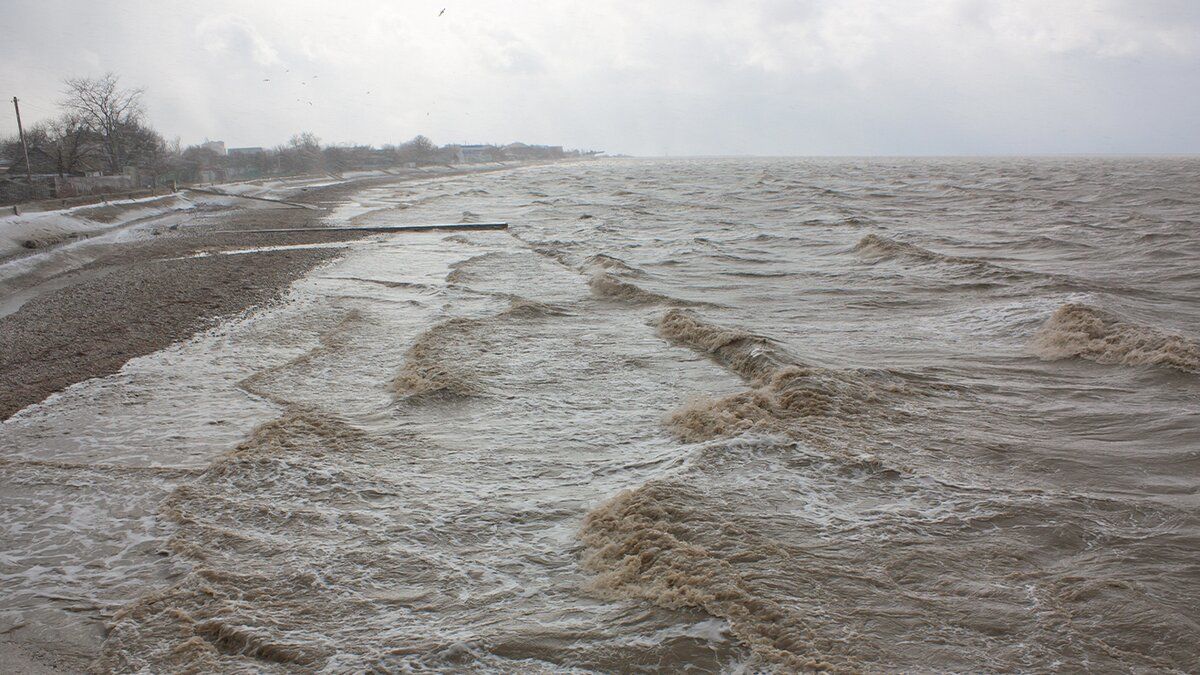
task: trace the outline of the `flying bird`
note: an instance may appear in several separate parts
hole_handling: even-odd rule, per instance
[[[438,16],[440,17],[445,13],[446,9],[447,8],[443,8],[439,13]]]

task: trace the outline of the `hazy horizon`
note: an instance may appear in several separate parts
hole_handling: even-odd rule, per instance
[[[19,97],[26,126],[54,115],[64,78],[116,72],[126,87],[144,87],[150,123],[165,136],[190,145],[210,138],[235,146],[280,144],[299,131],[311,131],[327,143],[388,144],[425,134],[439,144],[522,141],[645,156],[909,156],[1184,155],[1200,153],[1200,4],[1176,0],[989,3],[973,0],[907,2],[589,3],[586,7],[493,2],[307,3],[278,7],[219,0],[183,7],[136,1],[113,6],[60,0],[10,3],[5,17],[15,29],[0,46],[3,136],[17,131],[10,98]]]

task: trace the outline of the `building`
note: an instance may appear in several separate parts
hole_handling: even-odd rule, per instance
[[[541,160],[560,159],[564,157],[564,152],[562,146],[533,145],[517,142],[503,146],[499,152],[502,158],[513,160]]]
[[[454,147],[455,153],[455,158],[457,163],[475,163],[490,162],[494,161],[492,153],[492,146],[476,144],[471,145],[460,145]]]
[[[265,149],[261,147],[240,147],[238,148],[229,148],[227,151],[227,155],[232,158],[235,157],[245,157],[260,156],[265,154]]]
[[[225,143],[222,141],[205,141],[200,147],[207,150],[210,150],[221,156],[225,156],[227,153]]]

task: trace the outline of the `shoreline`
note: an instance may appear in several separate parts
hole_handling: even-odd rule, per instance
[[[78,383],[118,373],[129,360],[157,352],[240,315],[282,300],[294,282],[343,254],[342,248],[320,246],[369,238],[373,233],[361,231],[304,231],[327,226],[325,219],[350,195],[375,186],[525,167],[529,164],[432,176],[363,176],[331,185],[307,188],[286,198],[304,204],[305,208],[274,206],[165,213],[144,223],[157,235],[134,240],[94,242],[100,253],[86,263],[60,273],[12,275],[6,280],[8,289],[17,288],[0,302],[0,423]],[[16,637],[9,631],[0,636],[0,671],[45,674],[88,672],[96,655],[85,646],[88,621],[71,634],[48,641]],[[259,251],[252,255],[221,255],[261,246],[282,246],[282,250]],[[288,233],[253,232],[264,227],[291,229]],[[26,259],[63,247],[30,252]],[[180,223],[174,230],[161,226],[173,222]]]
[[[217,253],[257,246],[317,244],[359,240],[372,233],[350,230],[339,232],[306,230],[325,226],[322,220],[334,210],[331,203],[370,186],[523,168],[535,163],[450,172],[355,177],[330,185],[302,187],[286,198],[306,207],[283,206],[202,213],[171,213],[140,223],[206,217],[207,223],[153,231],[156,236],[107,245],[96,258],[80,266],[38,279],[8,292],[21,305],[11,312],[0,312],[0,422],[78,382],[115,373],[130,359],[160,350],[235,315],[278,299],[294,281],[340,254],[333,248],[289,249],[255,253],[252,266],[241,256],[211,255],[188,257],[199,252]],[[5,261],[10,263],[55,250],[51,248]],[[250,232],[266,228],[287,228],[289,233]]]

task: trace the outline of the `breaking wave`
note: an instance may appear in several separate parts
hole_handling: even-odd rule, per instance
[[[409,401],[433,398],[447,398],[475,396],[482,392],[480,384],[472,371],[461,366],[461,349],[481,324],[480,319],[454,318],[439,323],[422,333],[405,354],[405,360],[400,372],[394,380],[393,387],[398,397]]]
[[[938,265],[950,265],[980,276],[1001,279],[1035,281],[1061,281],[1070,285],[1077,285],[1065,277],[1009,268],[975,257],[950,255],[924,248],[920,246],[875,234],[867,234],[857,243],[853,250],[860,255],[883,260],[892,259],[905,259],[919,263]]]
[[[532,319],[559,316],[570,314],[567,309],[551,304],[513,296],[510,300],[510,307],[497,316]]]
[[[259,614],[259,605],[284,606],[311,616],[314,610],[332,619],[340,614],[341,595],[316,573],[288,570],[289,541],[328,528],[325,518],[297,504],[269,503],[246,497],[257,491],[249,486],[277,486],[293,495],[307,491],[318,500],[332,497],[346,485],[328,474],[327,455],[353,452],[363,441],[362,433],[335,418],[294,406],[291,412],[256,429],[251,438],[213,463],[193,484],[181,486],[163,503],[160,513],[178,527],[166,547],[195,566],[176,585],[146,595],[116,613],[98,659],[91,665],[95,672],[225,672],[247,667],[259,672],[267,664],[310,670],[337,651],[328,639],[315,640],[266,621]],[[248,558],[262,561],[255,570],[241,566]]]
[[[533,320],[566,315],[568,311],[562,307],[517,296],[508,296],[509,307],[492,317],[478,318],[456,317],[439,322],[420,334],[406,352],[404,362],[392,385],[397,398],[410,402],[480,396],[486,392],[480,377],[488,372],[479,364],[479,356],[490,350],[489,341],[496,339],[497,322],[509,319]]]
[[[929,263],[945,263],[970,266],[988,270],[1011,272],[1012,271],[977,258],[944,254],[913,244],[875,234],[867,234],[854,246],[854,251],[863,255],[884,259],[903,258]]]
[[[620,273],[628,274],[634,276],[645,276],[645,272],[628,264],[620,259],[601,253],[589,256],[585,262],[585,267],[596,268],[607,270],[615,270]]]
[[[682,483],[655,481],[622,493],[587,514],[579,534],[585,546],[584,567],[596,574],[590,588],[602,595],[633,597],[671,609],[696,608],[728,621],[733,632],[760,660],[794,671],[829,671],[835,665],[813,654],[832,651],[831,644],[815,635],[806,624],[804,616],[770,599],[769,591],[760,590],[723,556],[696,541],[700,532],[719,532],[725,537],[738,540],[742,558],[757,555],[751,548],[756,538],[749,532],[739,532],[733,522],[715,521],[711,514],[689,508],[689,504],[703,503],[705,497]]]
[[[888,396],[913,393],[907,384],[883,372],[829,369],[802,364],[764,338],[736,329],[725,328],[704,322],[689,312],[671,309],[660,321],[659,332],[669,340],[705,354],[751,383],[749,391],[719,398],[698,398],[673,412],[667,422],[669,429],[683,440],[693,442],[737,435],[751,431],[804,434],[814,425],[851,428],[864,426],[869,419],[902,417],[899,408],[889,405]]]
[[[593,294],[599,298],[620,301],[632,304],[648,305],[653,304],[689,304],[685,302],[646,290],[632,283],[624,281],[605,271],[598,270],[589,278],[589,286]]]
[[[702,321],[694,313],[672,308],[659,321],[659,332],[667,340],[706,354],[724,366],[746,379],[753,380],[792,362],[790,356],[772,346],[766,338],[754,335],[741,329],[726,328]]]
[[[1163,366],[1191,373],[1200,373],[1200,343],[1176,334],[1167,333],[1155,328],[1125,321],[1110,313],[1085,304],[1069,303],[1058,308],[1035,335],[1032,343],[1035,353],[1044,359],[1051,360],[1076,357],[1107,364]]]

